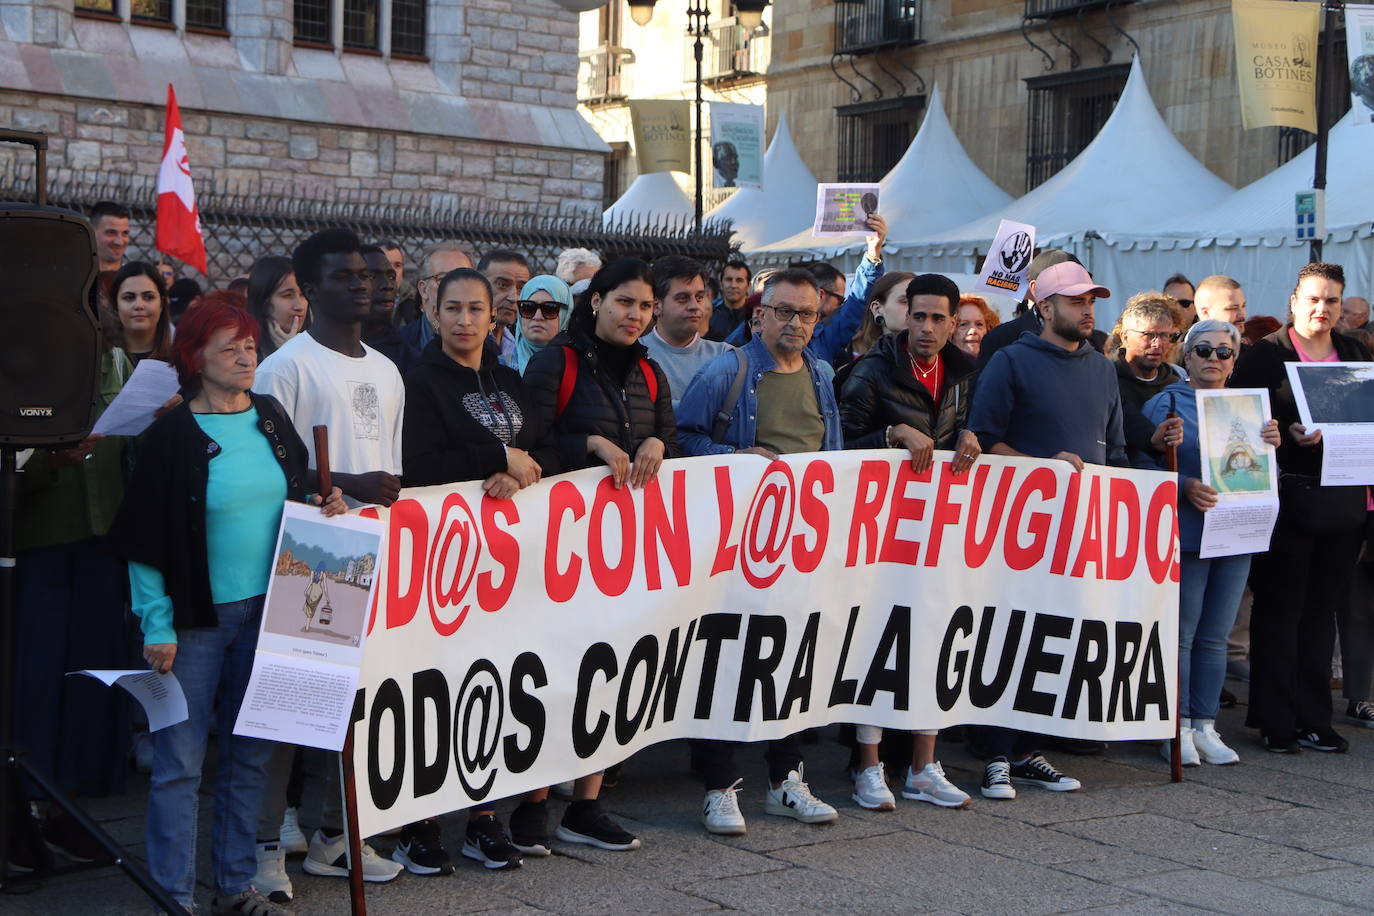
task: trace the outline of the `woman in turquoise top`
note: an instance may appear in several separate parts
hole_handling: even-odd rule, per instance
[[[257,323],[246,312],[226,305],[209,305],[189,312],[179,325],[172,357],[188,401],[156,422],[147,435],[111,538],[128,560],[134,613],[141,619],[145,658],[153,669],[175,674],[186,696],[189,719],[154,733],[155,755],[148,802],[147,845],[150,872],[188,910],[194,906],[198,790],[211,718],[218,722],[219,765],[215,792],[212,913],[286,914],[250,886],[256,869],[255,832],[264,771],[273,744],[232,734],[250,675],[284,499],[303,497],[310,487],[305,448],[278,403],[251,392],[256,366]],[[334,488],[322,511],[329,516],[346,511],[339,488]]]

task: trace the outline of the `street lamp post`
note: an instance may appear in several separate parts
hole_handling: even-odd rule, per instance
[[[702,102],[704,40],[709,33],[708,22],[710,11],[707,0],[688,0],[688,21],[687,34],[694,38],[693,49],[695,68],[694,162],[695,178],[694,223],[696,231],[700,233],[703,214],[703,192],[704,166],[702,152]],[[750,34],[760,25],[768,0],[734,0],[733,4],[738,24]],[[656,0],[627,0],[632,19],[638,26],[646,26],[651,20]]]

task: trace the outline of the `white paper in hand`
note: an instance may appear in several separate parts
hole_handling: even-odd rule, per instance
[[[92,430],[93,434],[121,436],[137,436],[153,423],[155,412],[179,391],[179,385],[175,369],[167,363],[152,359],[143,359],[113,401],[100,416]]]
[[[149,724],[149,731],[156,731],[185,721],[189,718],[186,698],[178,680],[173,673],[164,674],[147,670],[102,670],[87,669],[68,673],[88,676],[97,679],[109,686],[117,685],[129,692],[138,701],[145,711]]]
[[[1036,235],[1035,226],[1002,219],[974,289],[986,292],[1021,297],[1026,286],[1026,274],[1034,255]]]

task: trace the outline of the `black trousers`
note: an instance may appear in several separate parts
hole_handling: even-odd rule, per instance
[[[1358,563],[1353,574],[1349,600],[1338,608],[1337,618],[1343,669],[1343,696],[1350,701],[1374,700],[1374,559],[1366,546],[1366,554],[1362,562]]]
[[[1335,612],[1350,600],[1351,581],[1361,542],[1360,529],[1319,534],[1295,526],[1281,513],[1273,534],[1269,553],[1255,557],[1250,578],[1254,598],[1251,620],[1251,659],[1250,704],[1246,724],[1275,739],[1290,739],[1298,730],[1329,729],[1332,718],[1330,678],[1336,628]]]
[[[986,760],[1003,757],[1010,761],[1018,761],[1037,750],[1039,735],[1009,728],[993,726],[968,726],[969,740],[973,745],[975,750]]]
[[[708,790],[724,789],[732,785],[740,776],[734,761],[735,752],[737,747],[750,745],[727,741],[695,739],[691,743],[691,753],[694,767],[700,774]],[[786,779],[791,771],[798,769],[802,761],[799,733],[765,743],[767,747],[764,757],[768,766],[770,782],[781,782]]]

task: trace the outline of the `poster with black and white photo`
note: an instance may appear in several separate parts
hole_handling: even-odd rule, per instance
[[[711,102],[710,107],[710,135],[713,171],[713,188],[762,188],[762,164],[764,149],[764,106],[717,102]]]
[[[1302,422],[1308,431],[1321,430],[1323,453],[1320,483],[1325,486],[1374,485],[1374,362],[1293,362],[1285,365]]]
[[[1036,229],[1031,225],[1002,219],[986,258],[974,289],[985,292],[1021,297],[1026,286],[1026,275],[1035,251]]]
[[[1358,4],[1345,4],[1345,17],[1349,80],[1351,89],[1352,116],[1355,123],[1367,125],[1374,123],[1374,5]]]
[[[863,183],[822,183],[817,186],[816,209],[813,234],[817,236],[841,236],[867,234],[866,222],[869,216],[877,213],[879,206],[879,185]]]

